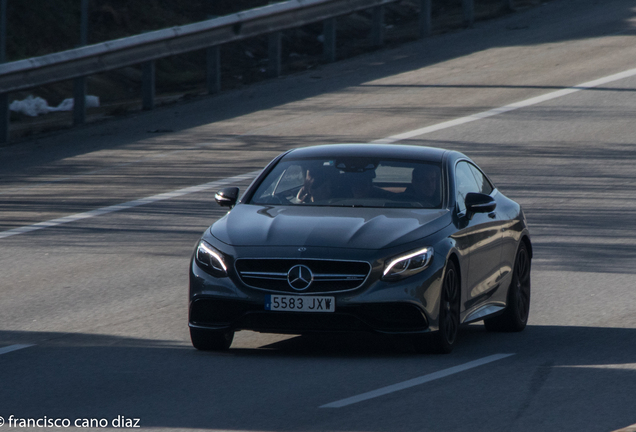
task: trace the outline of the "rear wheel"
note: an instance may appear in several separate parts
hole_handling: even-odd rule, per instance
[[[190,328],[190,333],[192,344],[197,350],[206,351],[220,351],[229,349],[234,337],[234,331],[219,331],[194,328]]]
[[[442,354],[451,352],[456,342],[460,323],[459,319],[460,301],[460,281],[458,271],[454,263],[450,261],[448,261],[443,281],[440,299],[439,324],[439,329],[437,332],[423,336],[418,336],[416,343],[416,349],[421,352],[429,352]]]
[[[526,244],[522,241],[519,246],[516,257],[513,272],[512,280],[508,292],[506,309],[503,314],[495,317],[484,320],[485,327],[488,331],[507,332],[518,332],[524,330],[528,321],[530,305],[531,291],[531,281],[530,277],[531,263],[531,259]]]

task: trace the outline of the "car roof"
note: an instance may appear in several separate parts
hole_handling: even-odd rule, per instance
[[[284,158],[317,158],[348,157],[363,157],[417,160],[440,163],[448,150],[437,148],[420,146],[404,145],[380,144],[362,144],[331,144],[300,148],[292,150],[285,155]]]

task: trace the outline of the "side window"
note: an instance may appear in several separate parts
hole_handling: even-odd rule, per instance
[[[267,196],[271,196],[273,193],[276,186],[280,180],[282,173],[272,178],[272,180],[267,185],[264,181],[254,195],[252,199],[259,198],[263,198]]]
[[[472,165],[469,166],[476,180],[479,187],[479,192],[490,195],[494,189],[494,188],[487,178],[483,174],[479,169]]]
[[[471,166],[466,162],[459,162],[456,166],[455,174],[456,196],[457,205],[460,212],[466,212],[465,201],[466,195],[471,192],[481,192],[481,189],[476,180],[472,172]]]
[[[295,188],[299,188],[303,185],[304,179],[303,170],[300,165],[290,165],[285,168],[283,164],[279,164],[268,177],[259,187],[252,199],[255,200],[260,200],[285,191]]]
[[[300,165],[291,165],[283,174],[280,180],[276,189],[275,193],[286,191],[295,188],[301,187],[304,182],[304,178],[303,171]]]

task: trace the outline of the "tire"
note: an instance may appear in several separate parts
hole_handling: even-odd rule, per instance
[[[221,351],[229,349],[232,343],[234,335],[234,331],[218,331],[194,328],[190,328],[190,333],[192,344],[197,350],[206,351]]]
[[[531,266],[531,259],[526,244],[521,240],[517,253],[514,266],[512,280],[508,290],[506,310],[501,315],[484,320],[486,330],[497,332],[519,332],[525,329],[529,316],[531,293],[531,280],[530,276]]]
[[[459,319],[461,290],[458,270],[452,261],[448,261],[444,275],[440,297],[439,324],[439,330],[433,333],[425,335],[417,336],[415,342],[416,351],[429,353],[446,354],[452,351],[457,339],[460,323]]]

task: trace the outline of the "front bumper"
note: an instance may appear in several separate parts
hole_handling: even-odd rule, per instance
[[[264,310],[264,303],[253,303],[242,300],[199,296],[190,303],[190,326],[200,328],[235,330],[250,330],[262,332],[283,333],[333,332],[370,331],[385,333],[401,333],[422,332],[428,330],[428,321],[422,308],[412,303],[377,303],[337,306],[335,312],[323,313],[285,312]]]
[[[310,293],[335,297],[335,312],[286,312],[265,310],[265,297],[269,294],[282,294],[278,292],[270,292],[245,285],[231,267],[227,277],[216,278],[205,272],[192,259],[190,276],[189,326],[196,328],[222,330],[251,330],[260,332],[297,334],[320,332],[339,332],[366,331],[395,334],[409,334],[436,331],[442,278],[445,262],[443,258],[434,259],[430,266],[420,273],[400,281],[387,282],[380,279],[383,261],[370,256],[361,257],[372,265],[371,273],[364,284],[358,288],[342,292]]]

